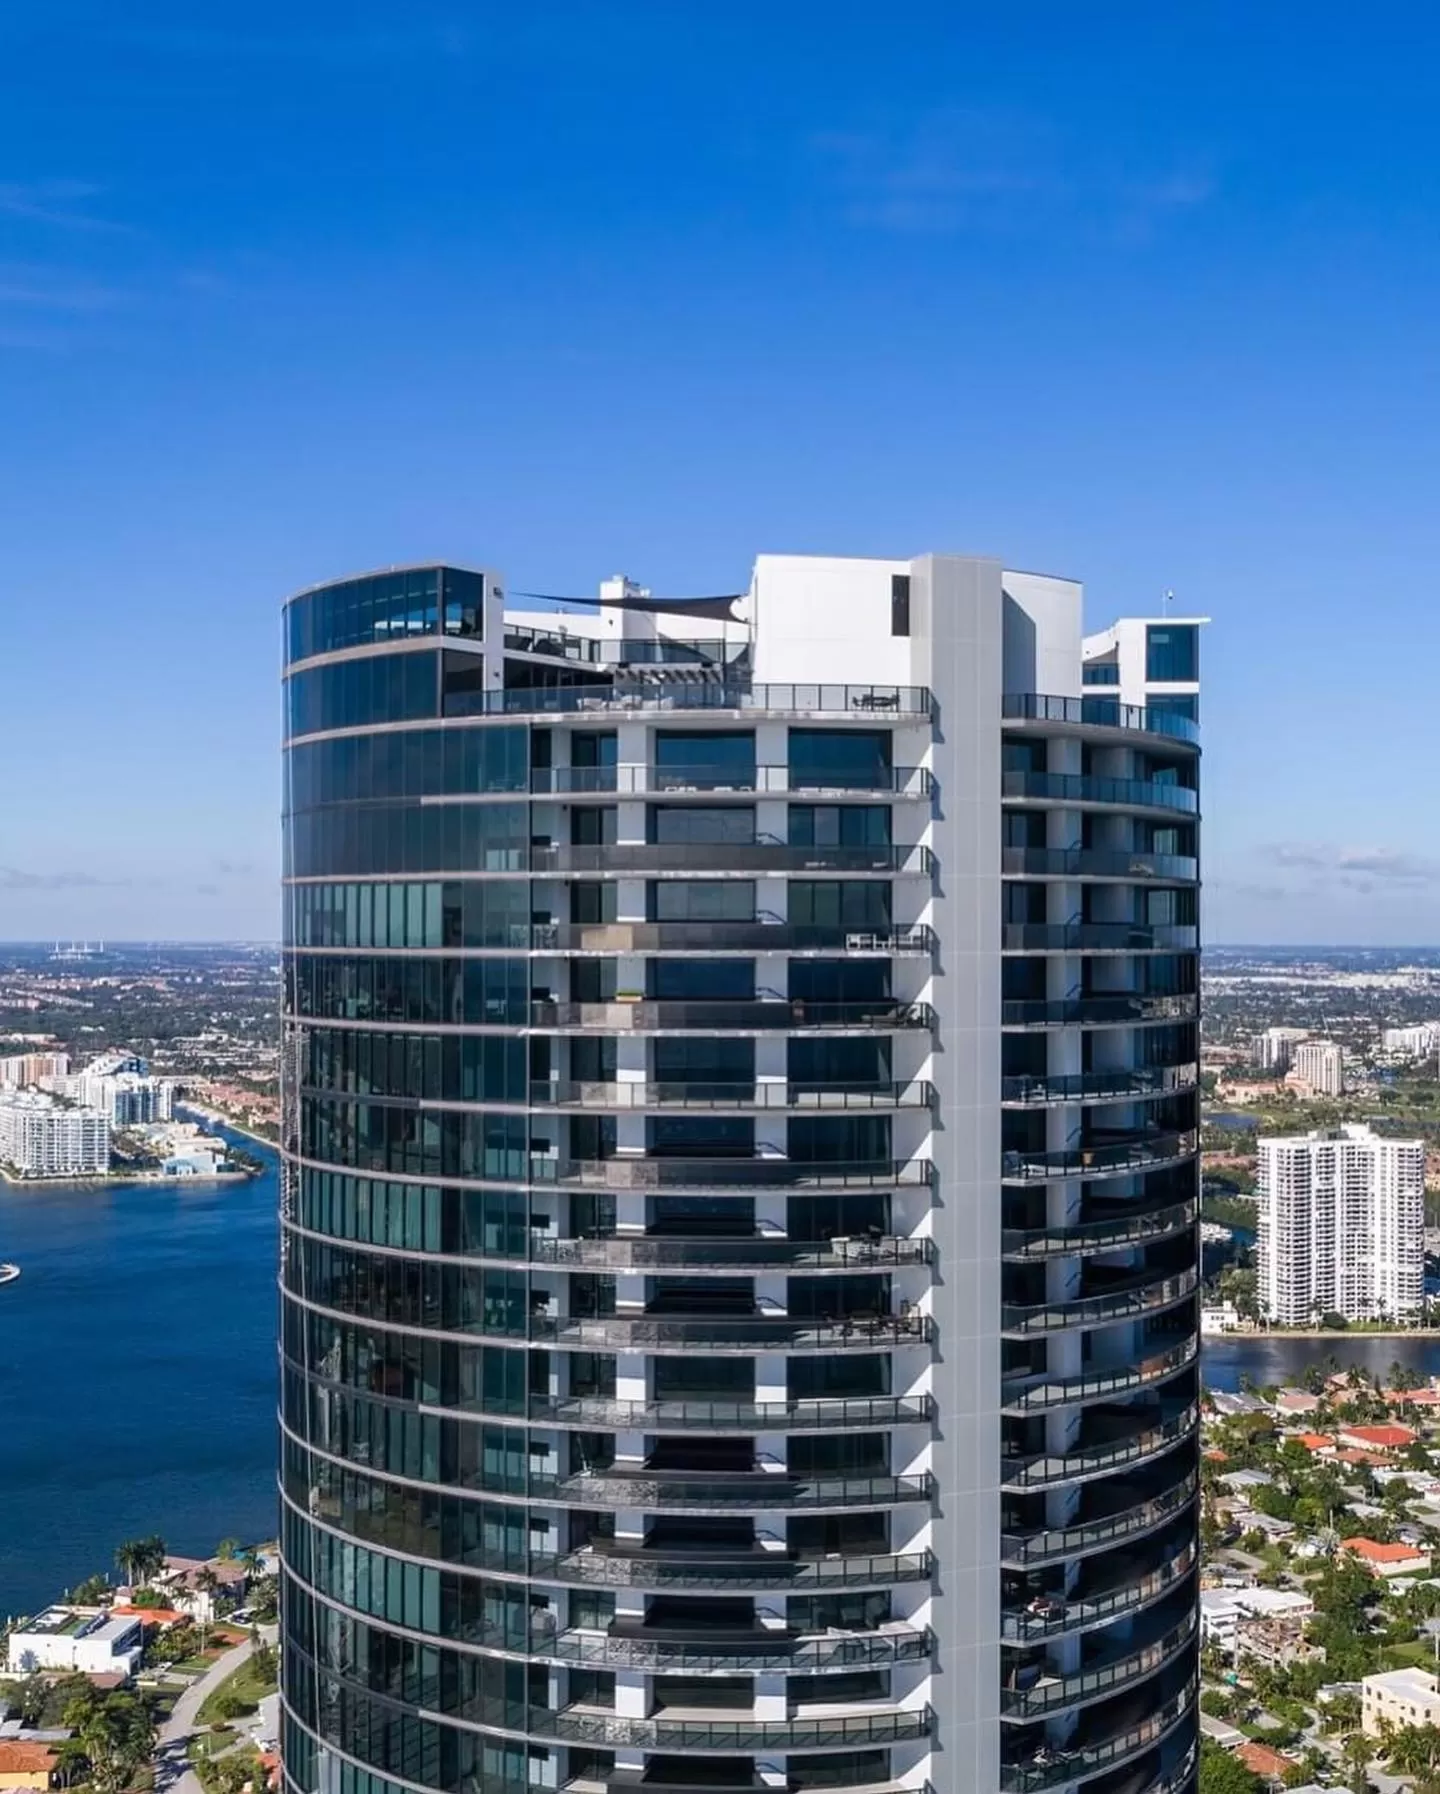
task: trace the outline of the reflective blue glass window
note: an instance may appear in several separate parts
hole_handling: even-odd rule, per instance
[[[1147,626],[1146,657],[1146,677],[1148,682],[1188,682],[1198,680],[1198,629],[1193,625],[1167,625]]]

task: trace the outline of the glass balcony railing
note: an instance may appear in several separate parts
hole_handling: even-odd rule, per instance
[[[1028,771],[1008,771],[1002,774],[1002,798],[1014,800],[1032,799],[1062,803],[1108,805],[1129,808],[1154,808],[1189,815],[1199,813],[1199,791],[1169,782],[1101,778],[1084,775]]]
[[[1071,1149],[1051,1151],[1012,1151],[1002,1154],[1002,1178],[1011,1183],[1081,1180],[1157,1168],[1192,1156],[1198,1151],[1199,1135],[1193,1131],[1138,1134],[1127,1140],[1100,1140]]]
[[[822,1002],[801,999],[703,1000],[636,1000],[587,1003],[533,1002],[530,1011],[530,1026],[539,1029],[583,1028],[612,1033],[673,1030],[684,1032],[709,1030],[751,1032],[821,1029],[933,1029],[936,1014],[929,1005],[886,998]]]
[[[1086,1255],[1171,1236],[1193,1226],[1198,1218],[1198,1204],[1194,1198],[1128,1205],[1112,1215],[1067,1226],[1042,1226],[1031,1230],[1005,1229],[1002,1233],[1002,1254],[1009,1259],[1040,1259],[1058,1256]]]
[[[619,678],[611,682],[451,692],[446,699],[446,715],[548,715],[597,712],[703,711],[832,717],[868,722],[884,716],[929,719],[935,707],[928,688],[838,683],[764,684],[721,676],[709,680],[669,681],[662,678]]]
[[[1191,1611],[1153,1642],[1116,1660],[1061,1677],[1044,1676],[1030,1688],[1013,1688],[1002,1690],[1002,1712],[1012,1717],[1039,1718],[1117,1693],[1154,1673],[1186,1647],[1196,1631],[1196,1613]]]
[[[1152,879],[1186,883],[1198,881],[1199,865],[1197,858],[1182,855],[1084,848],[1050,848],[1006,847],[1002,849],[1002,873],[1006,875],[1057,878],[1143,880]]]
[[[623,665],[728,666],[745,659],[751,650],[749,640],[693,639],[603,639],[575,634],[559,626],[550,630],[507,622],[503,642],[506,651],[532,654],[582,665]]]
[[[886,844],[867,846],[804,846],[769,840],[747,842],[626,842],[591,845],[536,845],[528,851],[529,870],[534,874],[646,874],[670,871],[729,872],[855,873],[930,877],[935,867],[931,850],[920,845]]]
[[[1133,992],[1098,993],[1052,1001],[1007,1000],[1002,1003],[1002,1026],[1011,1027],[1108,1026],[1144,1025],[1190,1019],[1198,1016],[1198,997],[1193,994],[1154,996]]]
[[[753,1271],[769,1269],[799,1273],[811,1271],[884,1270],[933,1262],[934,1241],[883,1236],[838,1236],[826,1241],[810,1242],[779,1237],[596,1237],[572,1240],[532,1233],[528,1257],[535,1263],[614,1271],[653,1271],[670,1269],[728,1271]]]
[[[778,1470],[727,1474],[703,1470],[635,1473],[591,1472],[556,1480],[548,1498],[544,1481],[531,1478],[531,1497],[541,1501],[551,1498],[567,1504],[682,1513],[744,1512],[871,1508],[930,1502],[935,1494],[934,1478],[927,1474],[903,1476],[801,1477]]]
[[[1198,1687],[1193,1678],[1184,1688],[1160,1704],[1142,1720],[1112,1732],[1101,1724],[1091,1727],[1082,1722],[1074,1742],[1062,1748],[1045,1745],[1028,1751],[1021,1760],[1002,1764],[1001,1781],[1002,1794],[1043,1794],[1089,1777],[1105,1769],[1121,1766],[1153,1747],[1191,1713]]]
[[[724,1645],[698,1621],[694,1639],[648,1636],[641,1630],[625,1635],[550,1630],[521,1643],[521,1650],[561,1662],[597,1668],[744,1674],[767,1673],[810,1673],[921,1662],[933,1655],[934,1637],[928,1629],[896,1625],[889,1631],[825,1637],[777,1636],[773,1641],[752,1637]],[[504,1640],[494,1640],[498,1648],[504,1648]]]
[[[1164,1453],[1193,1432],[1198,1421],[1198,1405],[1191,1401],[1162,1412],[1153,1424],[1145,1425],[1120,1436],[1079,1443],[1064,1453],[1005,1454],[1002,1460],[1002,1484],[1011,1490],[1033,1490],[1076,1481],[1107,1473],[1123,1466],[1137,1466]]]
[[[928,1423],[936,1411],[933,1397],[834,1397],[776,1403],[683,1399],[637,1402],[590,1395],[532,1397],[528,1416],[534,1423],[591,1429],[696,1430],[703,1432],[814,1431],[851,1427],[882,1427]]]
[[[1086,687],[1095,686],[1119,687],[1120,681],[1120,670],[1117,663],[1092,663],[1084,665],[1082,673],[1082,682]]]
[[[1006,1378],[1002,1382],[1002,1403],[1006,1413],[1029,1413],[1107,1399],[1111,1396],[1152,1386],[1182,1371],[1194,1362],[1198,1353],[1198,1337],[1187,1331],[1176,1343],[1138,1363],[1088,1370],[1075,1376],[1057,1377],[1044,1373]]]
[[[1164,1096],[1194,1089],[1199,1081],[1199,1065],[1193,1062],[1175,1066],[1126,1068],[1049,1076],[1017,1076],[1002,1078],[1002,1102],[1008,1106],[1045,1106],[1070,1103],[1083,1104]]]
[[[634,1587],[658,1590],[781,1591],[799,1594],[842,1588],[885,1587],[932,1580],[936,1567],[929,1551],[904,1554],[838,1553],[821,1558],[799,1559],[779,1550],[759,1550],[727,1556],[722,1552],[690,1554],[656,1549],[616,1554],[586,1548],[561,1558],[526,1558],[514,1571],[537,1580],[606,1587]]]
[[[858,1315],[832,1321],[792,1317],[667,1316],[617,1317],[530,1316],[528,1337],[533,1341],[583,1351],[684,1350],[760,1352],[873,1351],[876,1347],[926,1344],[934,1338],[933,1322],[919,1313]]]
[[[1002,1331],[1023,1335],[1070,1328],[1077,1325],[1104,1323],[1154,1313],[1193,1294],[1198,1284],[1198,1271],[1191,1269],[1167,1277],[1144,1272],[1098,1294],[1078,1296],[1072,1300],[1027,1306],[1009,1304],[1002,1306]]]
[[[1124,730],[1163,735],[1176,741],[1198,744],[1200,735],[1198,723],[1168,711],[1121,704],[1110,697],[1074,697],[1011,693],[1002,699],[1002,715],[1005,720],[1021,723],[1032,722]]]
[[[650,796],[683,793],[766,795],[799,792],[841,797],[855,795],[924,799],[933,793],[933,777],[926,767],[884,766],[855,770],[780,765],[753,765],[726,767],[713,763],[699,766],[623,765],[536,768],[530,775],[530,794],[559,796],[608,795]]]
[[[1022,1534],[1006,1533],[1002,1538],[1002,1561],[1009,1566],[1033,1568],[1082,1556],[1145,1536],[1162,1526],[1192,1503],[1198,1490],[1198,1476],[1192,1469],[1162,1493],[1118,1511],[1108,1513],[1089,1521],[1079,1521],[1063,1527]]]
[[[740,922],[709,921],[623,922],[537,925],[516,930],[518,937],[507,944],[537,951],[614,954],[697,951],[709,954],[731,951],[765,954],[770,952],[929,955],[935,949],[935,933],[927,926],[861,928],[784,922],[777,919]]]
[[[792,1112],[934,1108],[935,1086],[923,1080],[840,1085],[830,1088],[810,1088],[779,1082],[718,1083],[578,1082],[555,1079],[530,1084],[529,1099],[532,1106],[607,1111],[662,1110],[753,1110]]]
[[[864,1189],[934,1184],[934,1166],[930,1160],[915,1159],[880,1162],[850,1161],[804,1161],[765,1157],[688,1158],[616,1156],[597,1160],[560,1160],[531,1156],[531,1182],[553,1182],[562,1187],[616,1190],[657,1190],[703,1188]]]
[[[1002,925],[1002,949],[1014,952],[1131,953],[1197,951],[1199,942],[1198,928],[1191,926],[1156,926],[1122,923],[1074,923],[1070,924],[1006,923]]]
[[[1039,1597],[1019,1606],[1008,1607],[1002,1614],[1002,1641],[1012,1644],[1025,1644],[1097,1627],[1144,1607],[1173,1587],[1193,1570],[1197,1555],[1194,1542],[1189,1540],[1152,1571],[1094,1596]]]

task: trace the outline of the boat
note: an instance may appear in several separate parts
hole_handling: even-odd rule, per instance
[[[20,1277],[20,1267],[12,1262],[0,1263],[0,1286],[14,1281]]]

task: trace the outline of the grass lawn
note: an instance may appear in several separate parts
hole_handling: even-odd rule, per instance
[[[203,1726],[223,1717],[224,1702],[228,1696],[243,1702],[249,1711],[253,1711],[263,1697],[275,1692],[276,1683],[273,1677],[265,1677],[261,1673],[254,1654],[206,1697],[199,1710],[198,1719]]]
[[[236,1743],[240,1733],[234,1728],[228,1726],[218,1731],[207,1731],[198,1733],[191,1738],[188,1748],[188,1754],[192,1762],[206,1761],[227,1750]]]

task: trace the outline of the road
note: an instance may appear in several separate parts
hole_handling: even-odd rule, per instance
[[[253,1640],[249,1637],[223,1654],[206,1673],[178,1698],[170,1716],[160,1727],[156,1754],[155,1791],[170,1790],[175,1794],[203,1794],[203,1787],[188,1760],[188,1743],[200,1728],[197,1717],[200,1706],[215,1688],[246,1661],[254,1648]]]

